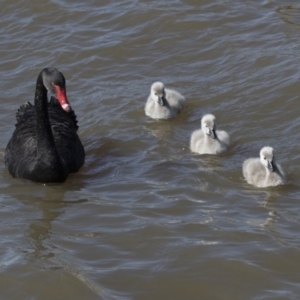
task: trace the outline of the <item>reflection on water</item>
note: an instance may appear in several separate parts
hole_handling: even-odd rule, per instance
[[[300,9],[298,6],[294,5],[291,5],[287,6],[282,6],[275,10],[280,14],[281,14],[283,21],[294,26],[299,29],[300,29],[300,19],[299,21],[300,13]]]
[[[16,193],[14,196],[24,205],[34,207],[41,214],[39,218],[31,219],[28,228],[23,228],[26,242],[23,246],[23,252],[27,260],[37,267],[47,270],[63,270],[69,273],[87,286],[99,295],[104,293],[103,289],[96,284],[77,267],[75,262],[73,262],[69,255],[56,246],[50,245],[49,240],[54,236],[53,223],[62,217],[68,207],[81,204],[87,202],[87,199],[71,200],[63,200],[67,198],[65,196],[66,190],[59,186],[51,185],[49,186],[41,186],[40,191],[38,196],[33,196],[28,199],[27,196]],[[63,232],[58,234],[63,237]],[[85,234],[85,236],[92,236],[89,234]]]
[[[27,205],[32,205],[41,212],[40,218],[33,220],[29,227],[25,232],[28,244],[27,253],[26,257],[32,261],[43,265],[48,264],[47,260],[51,259],[54,256],[53,249],[47,245],[47,241],[50,237],[52,232],[52,222],[58,218],[63,214],[65,209],[67,205],[64,201],[65,190],[59,190],[54,193],[52,188],[48,187],[44,187],[43,195],[38,196],[34,196],[29,200],[21,199],[25,196],[19,198],[19,200],[23,203]]]

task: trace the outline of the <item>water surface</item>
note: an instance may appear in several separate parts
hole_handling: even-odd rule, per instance
[[[298,146],[300,138],[298,104],[299,100],[300,8],[298,1],[236,1],[148,1],[92,1],[75,4],[71,1],[20,1],[16,3],[5,0],[0,11],[0,86],[1,90],[0,223],[0,299],[260,299],[298,299],[300,291],[299,278],[300,186],[298,182],[300,159]],[[79,173],[71,175],[64,184],[42,185],[11,177],[4,165],[3,153],[14,129],[16,109],[22,104],[33,100],[36,77],[42,68],[56,66],[66,76],[68,97],[78,117],[80,127],[79,134],[86,150],[86,163]],[[288,185],[259,190],[247,184],[242,177],[241,167],[245,158],[258,156],[260,148],[266,145],[274,147],[277,159],[287,175]],[[189,139],[192,131],[200,127],[200,120],[204,113],[215,113],[220,129],[230,132],[232,144],[227,153],[217,156],[190,154]],[[144,116],[144,107],[152,82],[162,80],[167,87],[176,89],[187,97],[187,106],[175,120],[157,121]]]

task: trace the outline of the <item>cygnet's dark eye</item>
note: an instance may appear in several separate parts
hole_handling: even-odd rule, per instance
[[[266,160],[266,157],[264,157],[264,160]]]

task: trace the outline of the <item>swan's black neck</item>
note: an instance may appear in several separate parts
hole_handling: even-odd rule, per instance
[[[40,75],[37,80],[35,96],[35,106],[36,122],[37,142],[37,146],[38,150],[48,146],[53,146],[54,141],[49,120],[48,110],[47,103],[47,90],[44,86],[42,76]]]
[[[63,169],[63,167],[56,148],[54,139],[49,118],[48,109],[47,90],[44,85],[42,76],[42,72],[37,79],[35,98],[35,105],[36,127],[37,151],[37,158],[41,160],[46,164],[59,169]]]

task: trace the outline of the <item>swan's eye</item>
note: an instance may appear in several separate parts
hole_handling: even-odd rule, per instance
[[[266,160],[266,157],[264,157],[264,160]]]
[[[157,96],[157,93],[154,94]]]

